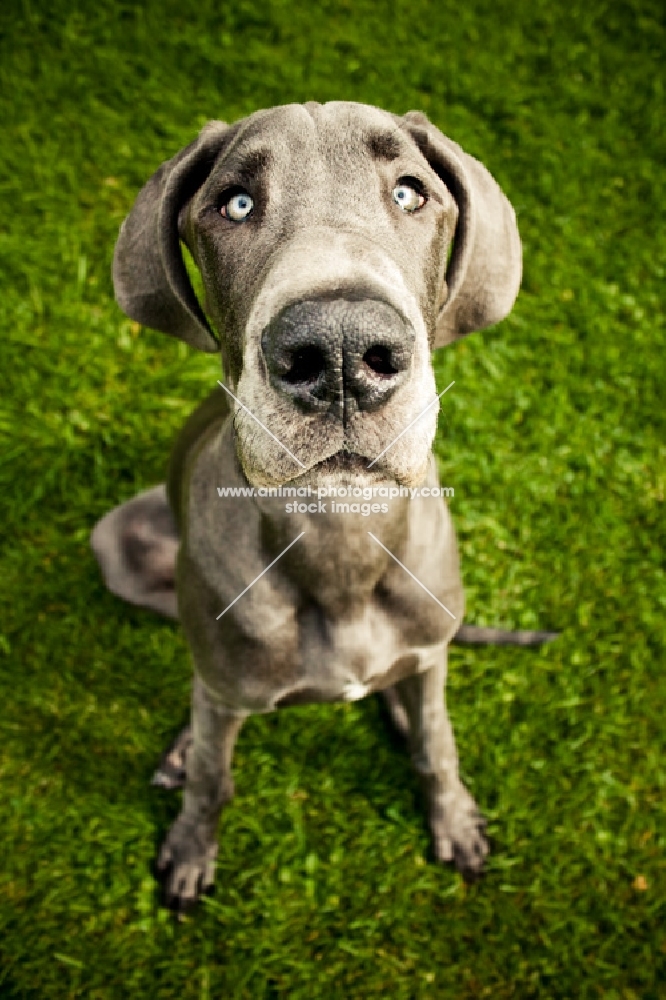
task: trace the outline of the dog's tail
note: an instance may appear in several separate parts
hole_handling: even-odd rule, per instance
[[[549,642],[557,638],[560,633],[547,631],[529,630],[512,631],[495,628],[462,625],[458,630],[452,641],[457,644],[481,644],[534,646]]]

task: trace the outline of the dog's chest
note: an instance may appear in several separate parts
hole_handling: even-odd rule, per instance
[[[215,487],[219,475],[234,482],[233,461],[221,462],[221,452],[204,448],[192,472],[187,507],[187,527],[179,559],[178,598],[181,620],[193,652],[196,669],[206,683],[229,707],[242,711],[267,711],[282,705],[321,701],[354,700],[433,665],[455,630],[455,621],[463,611],[454,535],[444,503],[410,502],[390,508],[385,515],[334,518],[331,511],[295,515],[281,500],[281,511],[259,506],[252,496],[219,496]],[[398,562],[388,553],[399,552]]]
[[[263,594],[248,592],[243,610],[234,607],[215,625],[208,614],[204,617],[209,598],[190,576],[185,593],[197,595],[197,610],[189,606],[184,610],[183,623],[193,650],[196,668],[209,688],[230,708],[240,711],[263,712],[290,705],[312,703],[356,700],[434,665],[444,648],[446,640],[439,635],[437,641],[413,642],[414,636],[375,599],[368,601],[343,620],[329,618],[315,602],[299,608],[287,603],[276,603],[270,586]]]
[[[408,645],[403,634],[383,608],[370,602],[349,621],[329,621],[317,608],[311,608],[302,617],[299,634],[301,671],[273,699],[275,705],[297,704],[307,701],[353,701],[431,666],[444,647],[444,643],[425,646]]]
[[[202,576],[201,569],[185,556],[182,561],[181,617],[192,648],[197,670],[208,686],[230,707],[240,711],[262,712],[293,704],[357,699],[434,665],[455,628],[455,622],[397,566],[385,574],[379,588],[364,600],[354,603],[344,615],[331,615],[315,600],[308,600],[277,564],[236,600],[244,587],[234,580],[233,566],[227,563],[223,576],[217,579],[214,586]],[[443,596],[458,613],[455,593]],[[247,574],[246,588],[253,578]]]

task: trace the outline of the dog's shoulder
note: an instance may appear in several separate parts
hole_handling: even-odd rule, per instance
[[[200,404],[188,418],[177,437],[170,455],[167,474],[167,495],[179,532],[181,528],[183,505],[183,487],[188,478],[188,472],[196,455],[211,433],[218,429],[231,412],[227,395],[220,387],[216,387]]]

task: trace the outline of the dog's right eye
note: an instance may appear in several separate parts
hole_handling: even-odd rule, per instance
[[[253,200],[249,194],[243,190],[232,195],[228,200],[224,202],[220,209],[220,214],[224,217],[236,222],[243,222],[251,213],[254,206]]]
[[[427,200],[419,182],[410,178],[403,178],[394,188],[392,192],[392,197],[395,202],[402,210],[411,214],[421,209]]]

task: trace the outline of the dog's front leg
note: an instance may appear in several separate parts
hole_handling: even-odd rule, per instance
[[[406,678],[393,687],[409,719],[409,739],[413,764],[422,779],[427,802],[435,853],[438,860],[455,862],[457,868],[467,877],[473,877],[481,872],[488,847],[482,831],[485,823],[474,800],[459,778],[457,753],[451,724],[445,707],[444,692],[447,663],[445,650],[437,664],[426,671]]]
[[[231,767],[234,744],[246,715],[234,714],[212,697],[200,679],[195,677],[193,688],[192,713],[192,743],[187,752],[186,775],[181,812],[169,831],[158,856],[157,869],[164,878],[165,902],[178,910],[187,909],[213,883],[217,850],[217,825],[223,806],[232,798],[234,789]]]

